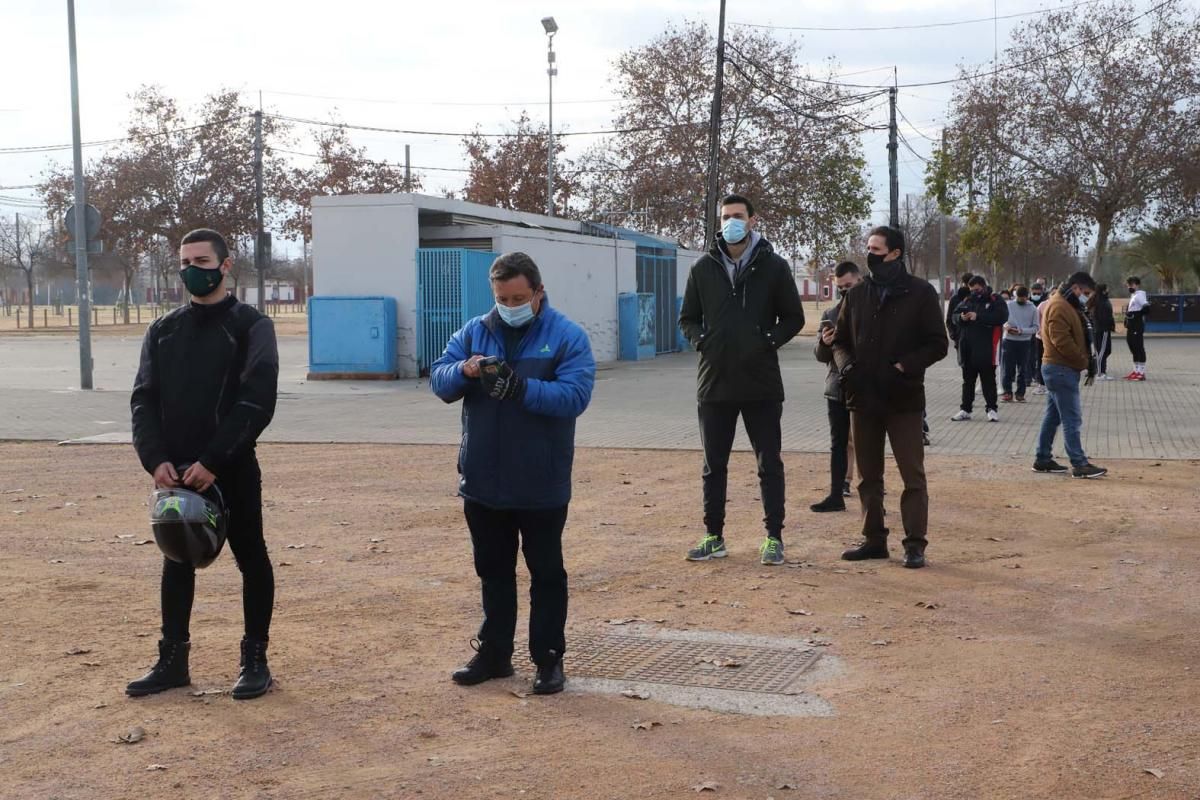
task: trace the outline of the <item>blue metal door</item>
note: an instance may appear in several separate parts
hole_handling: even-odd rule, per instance
[[[656,327],[655,336],[655,353],[668,353],[678,351],[678,339],[676,332],[677,251],[669,248],[653,248],[638,244],[636,251],[637,293],[654,294]]]
[[[498,254],[457,248],[418,248],[417,253],[417,354],[418,367],[422,375],[427,374],[431,365],[443,352],[451,336],[471,319],[487,312],[494,303],[488,276],[491,264]]]

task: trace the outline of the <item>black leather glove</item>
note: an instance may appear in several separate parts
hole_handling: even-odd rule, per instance
[[[1084,386],[1092,386],[1094,383],[1097,370],[1097,364],[1094,356],[1089,356],[1088,360],[1088,364],[1086,372],[1086,378],[1084,382]]]
[[[492,398],[500,400],[522,400],[526,389],[525,379],[515,373],[505,361],[497,364],[485,366],[481,371],[481,381],[485,389]]]

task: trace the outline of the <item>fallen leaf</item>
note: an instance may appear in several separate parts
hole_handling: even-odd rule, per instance
[[[28,512],[24,510],[15,510],[11,512],[15,515],[23,515]]]
[[[63,559],[51,559],[48,563],[55,564],[61,564],[65,563]]]
[[[920,601],[915,605],[918,607],[924,608],[928,610],[935,610],[939,608],[939,604],[934,602],[924,601]]]
[[[510,694],[515,697],[523,699],[529,696],[529,692],[524,692],[517,690],[510,690]]]
[[[866,615],[855,613],[849,613],[844,616],[849,619],[860,620],[864,620],[867,618]]]
[[[631,726],[635,730],[651,730],[662,725],[662,723],[657,721],[645,721],[647,722],[637,721]]]
[[[871,645],[876,646],[886,646],[892,643],[888,640],[876,640],[871,642]]]
[[[352,525],[351,524],[351,523],[347,521],[339,521],[334,523],[336,524],[336,525],[344,527]]]
[[[284,567],[289,566],[293,566],[293,562],[285,561],[282,560],[278,562],[279,566]]]
[[[304,549],[308,545],[301,543],[303,544],[291,544],[287,545],[285,549],[289,549],[296,550]],[[371,541],[379,541],[374,539]]]
[[[719,787],[718,783],[709,781],[691,787],[696,793],[705,792],[716,792]]]
[[[195,697],[202,697],[214,695],[222,695],[226,693],[226,689],[219,689],[215,688],[211,689],[198,690],[190,692],[190,696]]]
[[[90,648],[72,647],[70,650],[66,651],[66,655],[72,656],[88,654],[92,652]]]
[[[988,541],[999,542],[1003,542],[1004,540],[1002,538],[993,536],[988,536],[990,537],[986,537]]]
[[[960,635],[955,638],[965,641],[972,641],[980,639],[978,636],[966,636]]]
[[[151,764],[145,769],[148,771],[163,771],[167,769],[166,765],[155,763],[156,764]]]
[[[145,730],[139,726],[135,726],[123,734],[118,735],[116,740],[118,743],[133,744],[141,741],[145,738],[146,734]]]
[[[622,696],[632,699],[645,700],[650,698],[650,694],[644,691],[630,690],[625,690],[621,692]]]
[[[1163,778],[1165,773],[1162,770],[1154,768],[1146,768],[1142,771],[1159,779]]]
[[[607,623],[611,625],[626,625],[632,623],[645,621],[641,618],[619,618],[607,620]]]
[[[88,667],[98,667],[103,665],[100,662],[88,661],[84,661],[81,665]]]
[[[615,525],[618,523],[601,521],[597,524],[602,527],[606,527],[617,526]]]
[[[370,541],[372,543],[381,543],[385,540],[381,538],[371,538]]]
[[[92,707],[95,710],[103,709],[108,707],[108,703],[102,702]]]
[[[116,538],[123,539],[130,539],[135,537],[135,534],[118,534]]]
[[[1118,563],[1126,565],[1140,565],[1144,562],[1140,561],[1131,559],[1121,559]]]
[[[64,507],[74,507],[78,505],[77,503],[68,501],[63,504]]]
[[[796,790],[800,787],[796,784],[788,783],[782,783],[775,787],[779,790]]]
[[[146,545],[152,543],[153,540],[147,539],[139,540],[132,543],[136,546],[141,546]]]
[[[788,613],[791,615],[806,616],[812,616],[812,612],[804,609],[788,609]]]

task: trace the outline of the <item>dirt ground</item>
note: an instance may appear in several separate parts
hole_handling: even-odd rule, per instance
[[[964,798],[1199,798],[1200,548],[1195,547],[1200,462],[1111,462],[1112,476],[1093,483],[1032,474],[1026,463],[933,456],[928,466],[934,495],[929,569],[905,571],[896,560],[859,567],[837,560],[842,545],[855,540],[857,514],[813,515],[806,508],[822,494],[824,457],[789,454],[788,566],[770,569],[757,564],[758,511],[751,458],[735,456],[726,561],[686,564],[682,553],[699,536],[699,455],[690,453],[581,450],[566,542],[574,631],[617,631],[606,621],[626,617],[662,618],[664,628],[826,639],[842,669],[812,689],[835,709],[827,718],[750,717],[673,707],[656,701],[570,692],[550,698],[516,697],[529,683],[528,665],[519,663],[519,677],[465,690],[448,681],[478,624],[477,586],[454,484],[454,450],[445,447],[263,446],[267,529],[279,583],[271,655],[278,687],[255,702],[193,692],[228,689],[235,678],[241,625],[238,573],[228,553],[200,576],[193,616],[192,687],[134,701],[121,690],[152,661],[157,633],[159,556],[144,520],[148,484],[129,448],[0,443],[0,720],[0,798],[680,798],[706,782],[718,784],[712,797],[877,800]],[[114,741],[136,725],[147,733],[139,744]],[[888,497],[889,514],[898,519],[898,490]]]

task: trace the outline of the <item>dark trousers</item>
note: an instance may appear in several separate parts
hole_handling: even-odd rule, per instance
[[[781,455],[782,439],[781,428],[782,402],[768,402],[751,404],[700,403],[698,409],[702,446],[704,451],[703,484],[704,523],[708,534],[723,536],[727,498],[728,464],[736,430],[737,418],[741,416],[757,459],[759,483],[765,515],[764,522],[768,535],[780,538],[785,519],[785,478]]]
[[[885,435],[889,441],[904,485],[901,497],[901,517],[905,532],[903,544],[906,549],[925,550],[928,522],[928,496],[925,470],[921,412],[880,414],[852,412],[852,433],[860,479],[858,486],[863,516],[862,536],[869,542],[884,542],[889,534],[884,515],[884,495]]]
[[[1099,334],[1099,340],[1096,344],[1096,354],[1099,365],[1098,373],[1102,375],[1107,374],[1107,363],[1112,351],[1112,334],[1108,331]]]
[[[274,598],[274,576],[263,533],[261,490],[261,474],[257,461],[252,460],[230,470],[229,476],[219,476],[219,483],[228,511],[227,541],[242,575],[242,593],[245,636],[250,639],[268,641]],[[161,583],[162,633],[164,639],[190,641],[190,617],[194,599],[196,569],[164,558]]]
[[[989,364],[987,368],[981,370],[976,368],[969,359],[964,362],[962,369],[963,377],[961,409],[969,413],[971,413],[975,397],[975,386],[977,378],[981,385],[986,407],[989,411],[998,409],[996,373],[995,368]]]
[[[568,607],[568,579],[563,560],[562,537],[568,513],[568,506],[549,510],[499,510],[466,500],[464,510],[473,545],[475,571],[481,580],[482,600],[484,618],[477,636],[483,645],[502,656],[512,654],[517,619],[516,563],[519,544],[531,577],[530,597],[529,648],[534,662],[539,665],[550,665],[565,653],[565,629]]]
[[[1135,321],[1127,321],[1126,325],[1127,327],[1126,339],[1134,364],[1142,364],[1146,363],[1146,353],[1144,343],[1144,322],[1140,320]]]
[[[850,413],[844,402],[827,399],[828,415],[831,439],[830,461],[831,487],[829,497],[840,498],[849,467],[848,454],[850,431]]]
[[[1042,340],[1036,336],[1031,340],[1032,344],[1030,356],[1029,370],[1032,377],[1031,383],[1038,385],[1043,384],[1043,379],[1041,373],[1041,366],[1044,353],[1044,348]]]
[[[1032,348],[1031,341],[1005,340],[1003,344],[1003,374],[1002,383],[1004,394],[1013,394],[1014,373],[1017,381],[1016,396],[1024,397],[1029,381],[1030,353]]]

